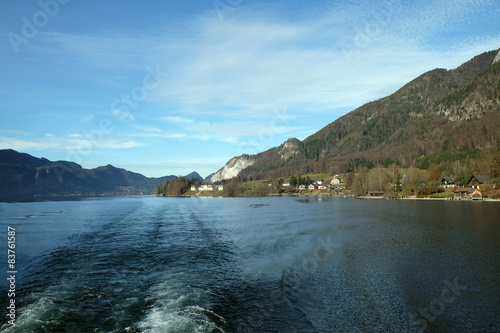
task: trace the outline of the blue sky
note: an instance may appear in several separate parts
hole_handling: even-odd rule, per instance
[[[149,176],[182,175],[196,170],[204,177],[222,167],[230,158],[245,153],[253,154],[278,145],[292,137],[303,139],[350,111],[366,103],[388,95],[422,73],[438,67],[452,69],[476,55],[500,47],[500,6],[496,0],[380,1],[264,1],[257,0],[150,1],[41,0],[37,1],[4,1],[0,13],[0,149],[10,148],[52,160],[72,160],[88,168],[110,164]]]

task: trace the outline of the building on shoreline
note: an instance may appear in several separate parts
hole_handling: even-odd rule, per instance
[[[481,200],[483,199],[482,194],[478,189],[472,188],[467,188],[459,187],[454,190],[454,200]]]
[[[441,183],[440,187],[443,188],[452,188],[457,187],[456,182],[456,177],[452,176],[446,176],[448,177],[444,177],[441,179]]]
[[[485,174],[474,174],[468,182],[471,187],[471,188],[479,190],[481,185],[482,185],[491,181],[492,179],[491,175]]]
[[[383,191],[369,191],[367,192],[366,193],[366,197],[383,197],[385,196],[385,192]]]
[[[191,186],[190,190],[193,192],[198,192],[217,191],[223,191],[224,189],[224,185],[221,184],[219,185],[203,184],[205,185],[197,186]]]

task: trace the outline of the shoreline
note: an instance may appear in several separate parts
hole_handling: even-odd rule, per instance
[[[200,196],[190,195],[183,195],[180,197],[191,198],[256,198],[279,197],[308,198],[334,197],[343,198],[350,198],[364,200],[407,200],[430,201],[444,201],[467,202],[500,202],[500,199],[484,198],[480,200],[465,199],[457,200],[452,197],[438,198],[434,198],[426,197],[422,198],[414,197],[401,197],[397,198],[381,197],[372,197],[360,196],[360,197],[345,195],[340,195],[328,193],[319,194],[317,193],[294,193],[290,194],[286,194],[259,196],[236,196],[214,195],[215,196],[207,195]]]
[[[31,198],[15,198],[8,200],[4,199],[0,200],[1,203],[13,203],[20,202],[24,203],[29,202],[44,202],[49,201],[53,202],[62,201],[76,201],[95,198],[138,196],[147,196],[169,198],[256,198],[277,197],[310,198],[314,197],[318,198],[325,197],[351,198],[363,200],[408,200],[431,201],[458,201],[469,202],[473,201],[484,202],[500,202],[500,199],[484,198],[481,200],[476,200],[468,199],[456,200],[452,197],[436,198],[425,197],[421,198],[415,197],[399,197],[395,198],[383,197],[371,197],[361,196],[359,197],[325,192],[293,193],[274,194],[262,196],[255,195],[241,196],[227,196],[219,191],[216,192],[205,192],[207,195],[184,194],[179,196],[164,196],[152,194],[123,194],[93,195],[87,195],[47,196]]]
[[[457,200],[452,197],[448,198],[434,198],[427,197],[423,198],[400,198],[396,200],[415,200],[434,201],[452,201],[461,202],[459,201],[466,202],[500,202],[500,199],[482,198],[484,199],[479,200],[465,199],[461,199]]]
[[[294,193],[288,194],[286,193],[277,195],[277,194],[262,196],[248,195],[250,196],[239,196],[213,195],[183,195],[179,197],[188,198],[261,198],[282,197],[305,198],[337,197],[340,198],[350,198],[362,200],[407,200],[430,201],[440,201],[473,202],[500,202],[500,199],[484,198],[480,200],[465,199],[457,200],[452,197],[437,198],[423,197],[425,198],[411,197],[401,197],[397,198],[381,197],[354,196],[344,195],[339,195],[331,193]],[[210,194],[210,191],[205,193]]]

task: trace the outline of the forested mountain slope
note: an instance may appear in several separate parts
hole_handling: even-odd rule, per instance
[[[361,165],[370,166],[396,162],[403,166],[415,166],[426,167],[430,162],[445,163],[478,156],[481,150],[488,147],[499,147],[500,140],[500,62],[492,63],[499,51],[492,51],[479,55],[454,70],[436,69],[428,72],[415,79],[390,96],[366,104],[338,119],[304,140],[291,139],[280,146],[250,157],[252,164],[241,172],[238,177],[256,179],[284,177],[294,173],[345,171],[351,170]]]

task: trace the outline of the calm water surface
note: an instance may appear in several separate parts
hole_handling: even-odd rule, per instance
[[[333,198],[315,199],[279,198],[221,199],[199,199],[129,197],[62,202],[0,204],[0,218],[4,258],[1,266],[1,332],[448,332],[500,332],[500,203],[481,202],[359,200]],[[9,285],[7,279],[7,226],[16,228],[16,327],[8,325]]]

